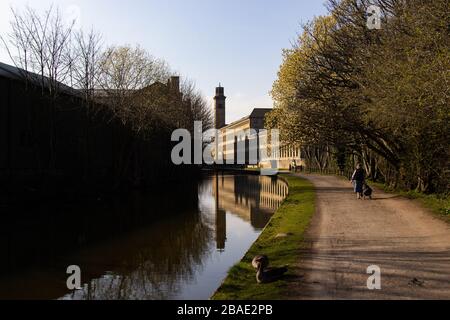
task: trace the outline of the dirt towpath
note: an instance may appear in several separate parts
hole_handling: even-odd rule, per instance
[[[337,177],[310,175],[305,175],[317,188],[317,211],[307,235],[307,247],[302,254],[302,258],[296,267],[300,279],[294,283],[291,292],[293,299],[450,299],[450,225],[434,216],[414,201],[376,190],[373,200],[357,200],[350,183]],[[368,280],[367,267],[377,265],[381,270],[381,290],[369,290],[366,285]]]

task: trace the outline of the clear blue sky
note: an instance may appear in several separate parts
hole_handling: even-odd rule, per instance
[[[57,1],[41,0],[1,0],[0,5],[0,34],[7,32],[11,5],[19,8],[27,4],[37,8],[46,8],[53,2],[59,6],[63,12],[79,12],[81,26],[88,29],[92,26],[103,34],[106,44],[138,44],[147,49],[155,56],[163,58],[181,75],[186,75],[195,81],[198,87],[211,102],[215,87],[220,81],[225,88],[227,97],[227,123],[247,115],[255,107],[263,108],[272,107],[272,102],[268,94],[271,88],[281,61],[281,50],[288,47],[301,29],[301,24],[326,12],[323,0],[130,0],[61,0]],[[8,62],[7,56],[0,50],[0,60]]]

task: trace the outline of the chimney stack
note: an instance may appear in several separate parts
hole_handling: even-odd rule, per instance
[[[171,91],[173,92],[180,93],[180,77],[178,76],[172,76],[169,81],[168,85]]]
[[[215,128],[218,129],[225,127],[226,123],[226,97],[224,94],[224,89],[219,83],[219,87],[216,88],[216,94],[214,98],[215,102]]]

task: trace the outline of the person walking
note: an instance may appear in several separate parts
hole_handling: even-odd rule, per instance
[[[355,172],[354,172],[351,180],[354,186],[355,193],[357,194],[357,199],[363,199],[363,188],[365,181],[365,177],[366,175],[364,170],[361,165],[362,164],[357,164],[357,166]]]

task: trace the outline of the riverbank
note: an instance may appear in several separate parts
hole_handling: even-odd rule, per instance
[[[250,264],[255,255],[266,254],[270,259],[271,266],[295,265],[299,260],[305,232],[315,211],[315,190],[313,185],[305,179],[288,175],[282,175],[289,185],[289,194],[284,203],[277,211],[258,239],[239,263],[229,270],[228,276],[212,298],[214,300],[272,300],[283,299],[288,296],[289,284],[296,278],[292,268],[284,279],[274,283],[261,285],[256,283],[256,272]]]

